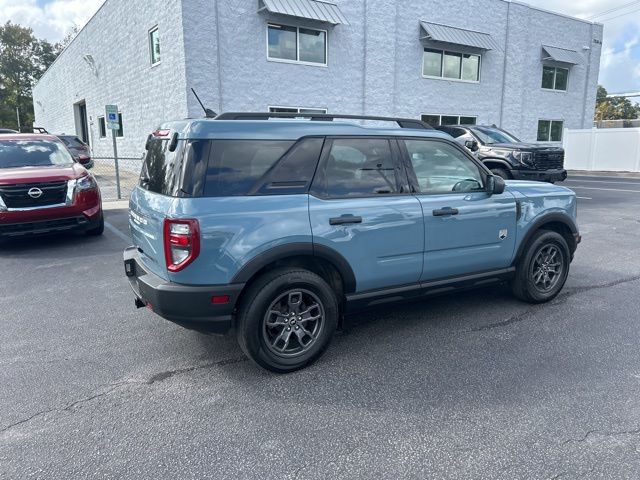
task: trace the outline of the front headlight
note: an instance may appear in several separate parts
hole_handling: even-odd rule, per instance
[[[533,166],[533,153],[531,152],[514,152],[514,158],[519,161],[522,165],[529,166]]]
[[[76,180],[76,184],[75,188],[76,192],[80,192],[90,190],[97,189],[97,183],[93,175],[90,174],[81,178]]]

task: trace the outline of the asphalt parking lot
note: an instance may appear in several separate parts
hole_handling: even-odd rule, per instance
[[[564,292],[550,304],[534,307],[517,301],[502,287],[404,305],[394,305],[352,317],[349,328],[338,334],[328,352],[311,368],[285,376],[266,373],[245,360],[233,339],[205,336],[179,328],[144,309],[136,310],[121,262],[121,252],[127,244],[126,209],[107,210],[108,227],[102,239],[65,236],[16,241],[0,246],[0,386],[0,479],[143,478],[235,478],[507,478],[640,478],[640,254],[640,179],[572,176],[565,184],[579,194],[579,221],[583,237]]]

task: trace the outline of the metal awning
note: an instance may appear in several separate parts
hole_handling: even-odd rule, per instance
[[[425,34],[420,38],[434,41],[466,46],[476,48],[483,50],[491,50],[495,49],[500,50],[500,46],[493,38],[490,34],[431,22],[420,21],[421,27]]]
[[[328,23],[334,25],[342,24],[349,25],[349,22],[336,4],[325,0],[260,0],[260,7],[259,11],[265,10],[271,13],[285,15]]]
[[[562,48],[543,45],[542,47],[543,55],[543,60],[549,60],[575,65],[582,63],[583,59],[581,55],[576,51]]]

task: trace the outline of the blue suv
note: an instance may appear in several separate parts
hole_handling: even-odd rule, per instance
[[[508,281],[517,297],[532,304],[550,301],[562,290],[580,237],[576,224],[577,206],[575,193],[566,188],[532,181],[503,181],[448,135],[416,120],[309,113],[307,120],[288,118],[306,116],[297,114],[226,113],[215,118],[167,122],[149,137],[140,180],[130,199],[130,227],[134,245],[124,251],[125,270],[134,292],[136,307],[146,307],[172,322],[197,331],[219,333],[234,332],[244,353],[259,365],[275,372],[289,372],[309,365],[327,348],[343,314],[359,309]],[[350,119],[395,121],[399,127],[368,126]]]

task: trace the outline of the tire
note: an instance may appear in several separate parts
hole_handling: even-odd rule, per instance
[[[516,274],[512,289],[515,296],[524,301],[535,304],[548,302],[555,298],[562,289],[568,276],[571,259],[570,251],[566,241],[558,232],[547,230],[538,230],[530,240],[521,258],[516,265]]]
[[[492,168],[491,171],[494,175],[498,176],[506,180],[508,180],[512,179],[512,177],[510,173],[506,170],[501,168]]]
[[[89,236],[99,236],[103,234],[104,230],[104,217],[101,213],[98,225],[96,227],[89,229],[84,233]]]
[[[259,366],[276,373],[288,373],[308,366],[320,357],[329,345],[338,323],[339,310],[336,295],[330,286],[318,275],[304,269],[278,268],[264,274],[252,284],[241,302],[237,319],[237,340],[244,353]],[[289,316],[297,311],[299,315]],[[317,320],[312,319],[319,316]]]

